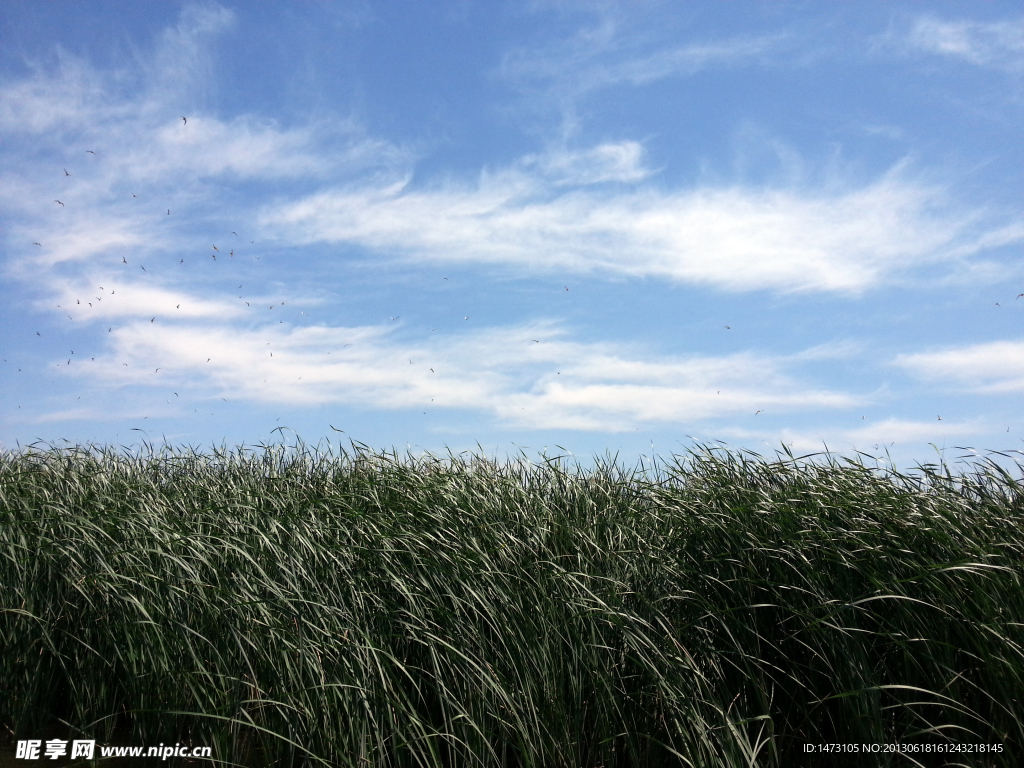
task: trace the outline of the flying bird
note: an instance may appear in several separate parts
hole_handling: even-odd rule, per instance
[[[187,118],[184,116],[182,116],[183,124],[187,125]]]
[[[70,175],[69,171],[68,173],[66,169],[67,168],[63,169],[66,176],[70,176]]]
[[[126,258],[124,256],[122,260],[124,264],[127,264]]]
[[[54,202],[58,203],[63,207],[64,207],[64,203],[59,200],[54,200]]]
[[[86,153],[90,153],[96,155],[96,152],[91,150],[86,150]]]
[[[151,322],[152,324],[155,320],[155,317],[151,318]]]
[[[32,244],[39,246],[41,246],[41,243],[37,242],[35,242]]]
[[[754,415],[758,415],[760,413],[764,411],[762,410],[757,410]]]
[[[217,251],[219,252],[219,249],[214,245],[212,245],[212,248]]]
[[[133,198],[137,198],[138,196],[133,193],[132,194]]]
[[[166,215],[170,215],[170,211],[168,208],[167,213]]]

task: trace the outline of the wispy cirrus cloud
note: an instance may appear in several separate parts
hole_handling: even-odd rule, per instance
[[[769,55],[780,51],[789,38],[786,34],[745,35],[690,43],[683,45],[666,45],[650,53],[634,45],[625,45],[619,36],[617,24],[607,19],[597,27],[586,29],[548,49],[522,49],[511,52],[504,58],[500,72],[503,76],[514,80],[558,83],[556,90],[570,91],[579,95],[618,85],[640,86],[666,78],[690,76],[708,68],[740,65],[764,61]]]
[[[1020,18],[993,22],[983,22],[959,20],[945,20],[930,16],[924,16],[916,20],[905,39],[907,45],[917,50],[958,59],[982,67],[1002,70],[1018,74],[1024,73],[1024,19]]]
[[[606,90],[618,87],[637,88],[668,79],[694,76],[703,71],[766,64],[775,60],[792,44],[791,35],[782,32],[753,35],[716,36],[682,44],[665,42],[665,35],[636,34],[624,16],[606,6],[596,9],[598,20],[567,35],[539,44],[515,48],[506,53],[493,76],[521,93],[518,105],[505,107],[508,112],[519,117],[541,114],[543,123],[552,115],[558,115],[562,141],[581,132],[583,120],[581,114],[583,102]]]

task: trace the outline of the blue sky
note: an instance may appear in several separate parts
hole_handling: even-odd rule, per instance
[[[901,467],[936,460],[936,449],[1017,450],[1024,435],[1024,268],[1024,152],[1024,19],[1018,3],[588,2],[396,2],[201,3],[9,2],[0,11],[0,271],[2,336],[0,446],[11,448],[37,441],[252,445],[295,433],[311,445],[326,437],[402,451],[569,452],[582,459],[611,452],[627,462],[713,440],[770,455],[779,447],[890,456]]]

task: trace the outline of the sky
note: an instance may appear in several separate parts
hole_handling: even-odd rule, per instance
[[[612,456],[627,464],[711,444],[773,456],[778,451],[880,457],[901,467],[1024,447],[1024,151],[1024,16],[1018,2],[790,2],[403,0],[388,2],[27,2],[0,6],[0,449],[49,444],[227,446],[330,441],[405,452]]]

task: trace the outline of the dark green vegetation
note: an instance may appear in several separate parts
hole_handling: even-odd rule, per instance
[[[989,460],[956,475],[940,465],[904,475],[828,458],[811,461],[702,450],[651,470],[627,471],[610,462],[588,471],[558,461],[497,463],[477,457],[402,459],[358,449],[340,456],[297,450],[127,453],[51,448],[0,454],[0,729],[26,739],[58,718],[104,742],[211,744],[218,759],[246,764],[386,766],[693,766],[914,765],[913,759],[882,754],[814,757],[803,752],[804,743],[1002,744],[999,754],[911,755],[921,765],[1020,765],[1024,755],[1024,525],[1022,484]]]

